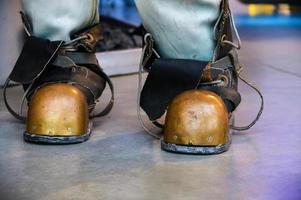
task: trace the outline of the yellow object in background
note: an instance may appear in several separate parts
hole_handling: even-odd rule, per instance
[[[276,9],[276,6],[271,4],[250,4],[248,8],[249,14],[250,16],[265,15],[273,15]]]

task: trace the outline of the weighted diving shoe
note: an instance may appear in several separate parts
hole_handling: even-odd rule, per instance
[[[161,141],[162,149],[170,152],[190,154],[218,154],[228,150],[231,143],[231,129],[238,130],[246,130],[255,124],[262,112],[263,106],[263,98],[259,90],[243,78],[241,74],[241,66],[238,60],[237,50],[240,46],[240,40],[231,13],[228,0],[200,0],[184,1],[180,0],[166,1],[155,0],[151,1],[135,0],[136,4],[140,14],[145,31],[144,38],[144,46],[141,59],[140,72],[147,71],[148,75],[143,88],[141,82],[141,72],[139,79],[139,92],[138,99],[140,106],[146,113],[151,121],[163,130],[163,137]],[[233,125],[233,113],[242,100],[237,88],[238,77],[258,92],[262,101],[260,110],[256,118],[250,125],[243,127],[237,127]],[[153,136],[161,139],[161,135],[155,134],[148,130],[142,121],[143,127]],[[157,120],[166,115],[165,124],[160,124]],[[138,108],[139,119],[141,120],[140,112]]]
[[[98,41],[102,40],[101,27],[99,20],[98,7],[98,0],[83,1],[79,0],[66,0],[62,1],[58,0],[49,1],[46,5],[44,0],[22,0],[23,11],[21,14],[27,36],[23,49],[12,72],[6,82],[4,90],[4,100],[9,112],[17,118],[26,122],[26,130],[24,133],[24,139],[29,142],[57,144],[67,144],[84,142],[89,139],[92,129],[92,119],[96,117],[100,117],[109,113],[112,108],[114,100],[113,86],[109,78],[102,70],[95,55],[95,47]],[[16,112],[9,104],[6,95],[7,85],[12,81],[24,86],[23,87],[25,92],[21,107],[20,112]],[[112,93],[111,99],[107,106],[102,111],[96,112],[96,105],[106,86],[107,83]],[[28,111],[27,116],[22,116],[22,108],[25,101],[28,101]]]

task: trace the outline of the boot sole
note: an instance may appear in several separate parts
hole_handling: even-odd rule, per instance
[[[162,138],[161,143],[161,149],[166,151],[168,152],[184,154],[202,155],[206,155],[219,154],[225,152],[230,148],[231,141],[230,139],[228,143],[216,146],[189,146],[166,143]]]
[[[25,131],[23,135],[25,141],[28,142],[32,143],[49,144],[72,144],[81,143],[86,141],[90,138],[92,127],[92,122],[90,122],[89,125],[87,133],[83,134],[85,135],[75,136],[54,136],[40,135],[29,133]]]

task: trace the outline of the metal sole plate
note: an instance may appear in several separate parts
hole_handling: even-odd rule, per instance
[[[91,123],[90,121],[89,126],[87,133],[84,134],[79,136],[52,136],[42,135],[32,134],[25,131],[23,135],[25,141],[28,142],[34,143],[51,144],[72,144],[81,143],[86,141],[90,138],[92,127],[92,121]]]
[[[161,149],[166,151],[168,152],[184,154],[201,155],[208,155],[219,154],[228,151],[230,147],[232,140],[233,130],[230,130],[228,134],[228,141],[226,144],[222,144],[215,146],[190,146],[180,145],[167,143],[163,140],[165,139],[161,139]],[[234,125],[235,121],[234,114],[232,114],[229,121],[231,125]]]
[[[161,148],[166,151],[168,152],[185,154],[202,155],[206,155],[219,154],[224,152],[228,150],[230,146],[231,142],[231,140],[229,140],[229,142],[225,144],[216,146],[189,146],[179,145],[167,143],[162,139],[161,142]]]

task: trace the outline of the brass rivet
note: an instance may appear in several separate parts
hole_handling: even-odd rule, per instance
[[[172,137],[174,138],[172,139],[177,140],[178,138],[178,136],[176,135]]]
[[[213,136],[209,136],[208,138],[208,142],[212,143],[213,141]]]

